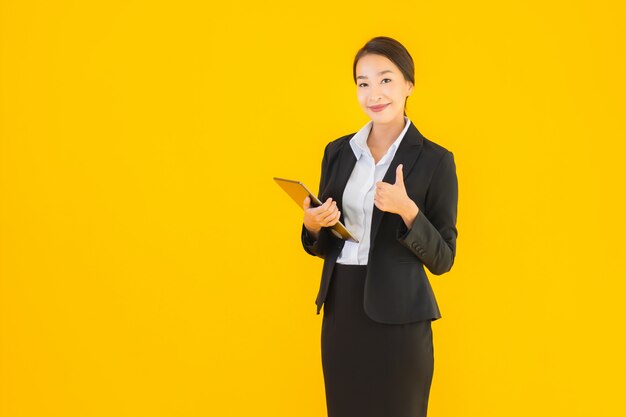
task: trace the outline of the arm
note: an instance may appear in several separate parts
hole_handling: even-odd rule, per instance
[[[328,230],[324,227],[320,230],[317,237],[306,229],[303,222],[302,226],[301,237],[302,246],[306,252],[313,256],[317,256],[321,258],[325,257],[325,243],[328,237]],[[328,161],[328,150],[329,144],[327,144],[324,151],[321,169],[321,175],[318,190],[318,198],[325,184]]]
[[[397,237],[400,242],[414,253],[433,274],[440,275],[451,270],[456,254],[456,240],[458,233],[456,226],[458,198],[458,183],[456,173],[456,168],[453,154],[448,151],[441,159],[435,171],[426,196],[424,209],[429,215],[428,219],[418,208],[410,229],[402,222],[397,233]],[[410,219],[414,216],[407,215],[403,217]]]
[[[317,256],[321,258],[325,258],[325,254],[323,250],[323,246],[321,243],[322,237],[321,237],[324,232],[325,227],[320,230],[319,235],[317,239],[309,232],[303,224],[302,227],[301,239],[304,250],[308,253],[313,256]]]

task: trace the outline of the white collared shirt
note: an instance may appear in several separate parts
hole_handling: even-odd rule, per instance
[[[370,245],[370,235],[376,182],[382,180],[411,122],[405,115],[405,127],[389,148],[384,156],[375,164],[374,159],[368,146],[367,141],[373,122],[369,122],[364,126],[351,138],[349,143],[355,155],[357,160],[343,193],[342,201],[344,221],[346,227],[360,242],[345,241],[343,248],[337,259],[337,263],[346,264],[367,265]]]

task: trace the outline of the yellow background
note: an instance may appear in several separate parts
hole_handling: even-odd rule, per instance
[[[454,152],[459,180],[458,252],[454,268],[444,276],[430,276],[444,317],[434,323],[435,367],[428,417],[623,416],[625,286],[626,75],[624,13],[619,1],[436,2],[382,1],[251,2],[57,1],[1,1],[0,14],[0,416],[325,416],[320,350],[321,318],[314,311],[322,261],[305,253],[300,244],[302,213],[272,180],[273,176],[296,178],[317,189],[324,144],[358,129],[369,120],[358,106],[351,70],[354,54],[371,36],[393,36],[407,47],[416,61],[416,88],[406,112],[424,135]]]

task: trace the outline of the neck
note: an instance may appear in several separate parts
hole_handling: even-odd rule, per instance
[[[376,147],[388,147],[396,140],[400,133],[404,128],[405,124],[404,115],[399,115],[401,116],[387,123],[376,123],[374,122],[367,141],[368,145]]]

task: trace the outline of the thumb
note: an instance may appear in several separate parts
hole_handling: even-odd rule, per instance
[[[395,184],[401,185],[404,186],[403,178],[402,165],[403,164],[399,164],[396,170],[396,180]]]
[[[310,208],[310,197],[307,195],[305,199],[304,200],[303,206],[305,210],[306,209]]]

